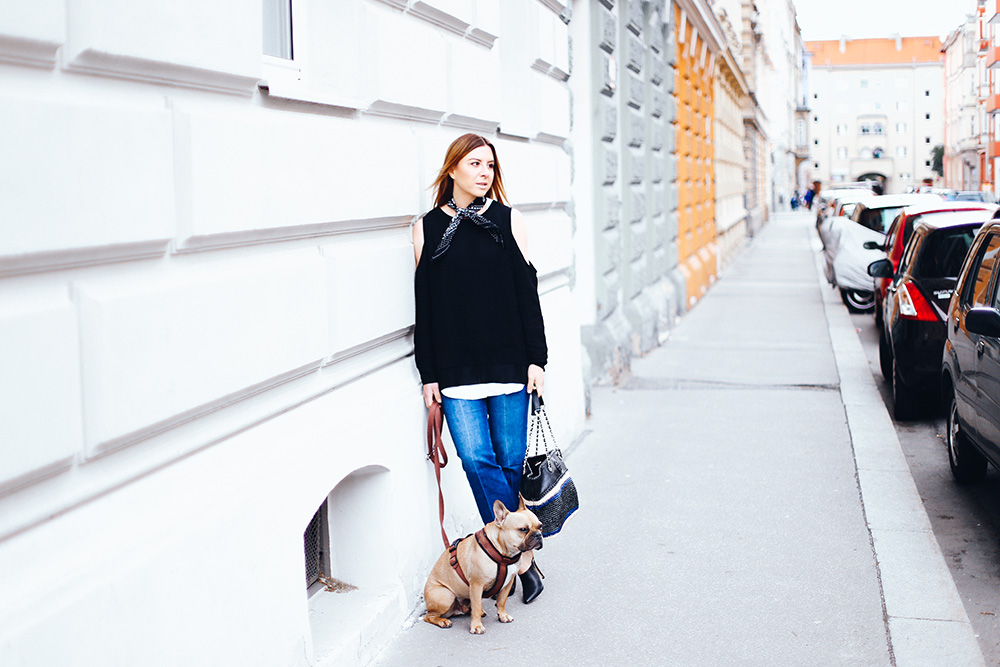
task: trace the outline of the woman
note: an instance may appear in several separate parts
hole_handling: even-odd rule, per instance
[[[425,403],[440,402],[484,524],[493,520],[493,502],[499,498],[508,508],[516,508],[525,452],[529,392],[543,393],[547,351],[535,270],[526,259],[527,237],[524,217],[507,205],[495,147],[481,135],[465,134],[451,144],[435,182],[435,207],[414,225],[416,323],[414,340],[416,365],[421,376]],[[520,572],[525,603],[531,602],[542,591],[541,574],[533,560],[525,572]]]

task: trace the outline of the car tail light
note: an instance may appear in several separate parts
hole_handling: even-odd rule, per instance
[[[897,293],[898,297],[899,312],[901,318],[922,321],[938,321],[939,319],[931,306],[917,287],[911,282],[905,282],[900,285]]]

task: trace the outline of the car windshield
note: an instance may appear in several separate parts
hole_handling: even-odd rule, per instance
[[[967,252],[977,231],[977,227],[964,226],[950,229],[942,229],[932,234],[925,243],[918,265],[917,275],[923,278],[936,278],[957,277],[960,271]]]
[[[892,207],[890,208],[885,208],[878,210],[881,214],[881,229],[875,230],[877,231],[887,232],[889,228],[902,209],[904,207]]]
[[[877,232],[886,233],[893,222],[903,207],[873,208],[862,210],[861,216],[857,221],[864,226]]]

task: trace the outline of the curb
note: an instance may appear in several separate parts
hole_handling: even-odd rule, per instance
[[[862,507],[869,533],[883,600],[887,639],[891,664],[896,667],[985,667],[985,660],[953,579],[935,537],[896,434],[895,428],[882,399],[855,327],[836,290],[828,288],[822,269],[822,255],[817,238],[810,236],[830,338],[840,381],[840,392],[851,437]]]

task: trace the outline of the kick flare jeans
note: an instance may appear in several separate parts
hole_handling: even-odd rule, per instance
[[[493,502],[499,498],[510,511],[516,511],[519,503],[519,489],[527,443],[528,397],[524,389],[515,393],[472,400],[441,397],[447,424],[467,477],[483,523],[494,521]]]

